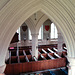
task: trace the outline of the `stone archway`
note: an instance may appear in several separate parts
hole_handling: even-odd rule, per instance
[[[49,17],[49,19],[51,19],[60,29],[66,42],[66,43],[68,50],[68,56],[71,57],[75,57],[75,49],[74,51],[75,47],[74,45],[75,43],[75,36],[74,36],[75,34],[74,29],[75,31],[74,16],[74,7],[72,3],[72,0],[71,2],[69,1],[61,1],[57,2],[59,1],[49,0],[35,0],[37,1],[33,0],[18,0],[14,1],[14,0],[12,2],[12,0],[8,2],[2,10],[1,8],[0,15],[0,61],[1,59],[0,66],[1,66],[5,64],[5,60],[6,52],[8,48],[10,41],[15,32],[22,23],[30,16],[34,13],[40,10],[41,11]],[[71,7],[69,5],[70,3]]]

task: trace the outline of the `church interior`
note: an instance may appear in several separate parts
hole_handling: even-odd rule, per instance
[[[75,75],[75,70],[74,72],[75,66],[75,27],[75,7],[74,0],[70,1],[71,0],[1,0],[0,7],[0,74],[3,75]]]

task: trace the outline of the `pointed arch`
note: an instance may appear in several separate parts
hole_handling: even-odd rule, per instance
[[[70,6],[71,10],[68,8],[69,5],[68,4],[66,5],[63,4],[67,2],[66,1],[69,3],[70,3],[69,0],[64,1],[59,1],[59,2],[56,0],[13,0],[9,1],[6,5],[6,7],[2,8],[0,12],[0,52],[1,50],[0,55],[1,56],[0,59],[2,59],[1,63],[0,61],[0,66],[4,64],[4,63],[6,52],[8,48],[9,44],[11,40],[11,39],[18,28],[22,23],[34,13],[38,11],[41,11],[48,16],[49,19],[57,25],[57,26],[61,31],[66,42],[66,43],[68,50],[68,56],[73,57],[75,57],[75,45],[74,47],[75,43],[75,27],[74,20],[75,16],[74,18],[74,13],[70,12],[72,11],[70,10],[74,11],[73,8],[74,10],[74,6],[71,4],[72,7],[71,8]],[[68,10],[69,12],[69,13],[67,12]]]

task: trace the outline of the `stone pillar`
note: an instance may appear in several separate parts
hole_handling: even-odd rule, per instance
[[[9,58],[9,50],[7,50],[7,54],[6,55],[5,60],[6,62]]]
[[[6,69],[6,64],[5,64],[1,66],[0,67],[0,75],[4,75],[5,67]]]
[[[63,48],[62,49],[63,42],[63,38],[60,30],[57,28],[58,30],[58,54],[61,56]]]
[[[72,57],[68,57],[69,64],[68,71],[68,75],[75,75],[75,58]]]
[[[62,35],[58,30],[58,52],[62,52],[63,48],[62,50],[63,39]]]
[[[0,75],[4,75],[4,73],[6,66],[5,62],[6,52],[8,51],[4,50],[6,51],[0,51]]]
[[[21,41],[21,36],[20,29],[21,31],[20,26],[18,30],[19,33],[18,38],[19,36],[19,41]]]
[[[38,34],[32,34],[32,57],[36,56],[34,57],[38,58]]]

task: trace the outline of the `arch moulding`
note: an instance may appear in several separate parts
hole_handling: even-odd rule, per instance
[[[68,50],[68,56],[71,57],[75,57],[75,48],[74,44],[75,46],[74,34],[75,34],[74,30],[75,26],[74,28],[74,21],[73,23],[69,15],[64,15],[67,14],[66,10],[68,10],[64,8],[60,5],[61,6],[57,6],[59,5],[56,1],[50,0],[51,1],[41,0],[43,1],[39,0],[16,0],[17,1],[13,0],[13,1],[11,0],[0,12],[1,16],[0,14],[0,57],[1,63],[0,61],[0,66],[4,65],[6,53],[10,42],[14,34],[19,27],[21,25],[22,25],[23,22],[33,14],[38,11],[41,11],[48,16],[51,21],[54,22],[61,31],[66,42],[66,43]],[[40,21],[37,25],[38,29],[39,29],[40,26],[39,25]],[[71,20],[72,26],[70,23]],[[71,26],[72,30],[70,28]],[[71,15],[73,14],[72,12]],[[63,9],[63,13],[62,11]]]

